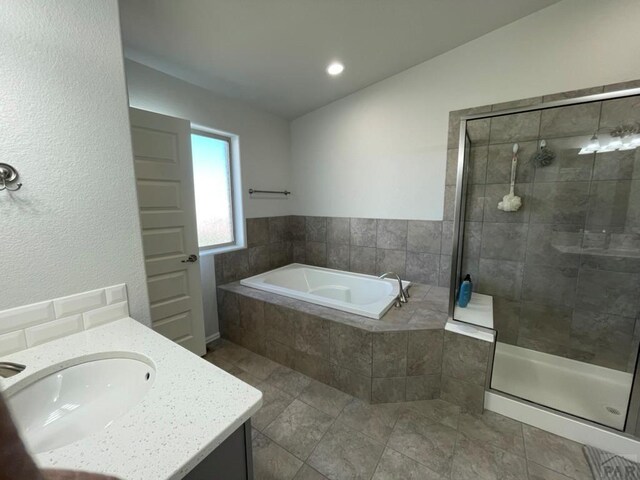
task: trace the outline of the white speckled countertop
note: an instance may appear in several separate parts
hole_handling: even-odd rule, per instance
[[[36,462],[42,467],[68,468],[110,474],[125,480],[144,480],[181,479],[258,410],[262,402],[261,392],[165,338],[131,318],[126,318],[3,357],[2,361],[11,361],[27,365],[26,371],[7,379],[0,379],[0,390],[4,391],[28,376],[43,377],[61,368],[78,363],[77,357],[91,355],[91,359],[112,357],[114,352],[131,352],[145,356],[152,360],[156,369],[156,380],[142,401],[106,428],[77,442],[35,456]]]

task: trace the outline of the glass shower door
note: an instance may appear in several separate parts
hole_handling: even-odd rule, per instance
[[[461,264],[461,275],[471,274],[475,291],[493,296],[495,325],[497,339],[491,384],[493,389],[623,431],[638,352],[640,301],[640,97],[634,96],[479,118],[466,122],[469,139]],[[514,156],[516,161],[514,194],[522,203],[517,209],[498,208],[509,192]]]

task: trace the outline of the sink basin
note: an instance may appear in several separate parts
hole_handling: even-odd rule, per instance
[[[77,441],[109,426],[113,421],[127,412],[140,402],[151,387],[155,379],[155,370],[151,361],[141,356],[137,358],[114,357],[91,360],[79,360],[78,364],[64,368],[59,368],[45,377],[33,380],[28,377],[14,386],[6,392],[8,404],[21,435],[27,446],[32,453],[46,452]]]

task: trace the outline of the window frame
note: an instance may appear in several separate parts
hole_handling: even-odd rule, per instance
[[[197,135],[207,137],[226,142],[228,151],[229,183],[229,190],[231,206],[231,221],[232,225],[233,239],[229,242],[203,246],[197,245],[201,254],[212,253],[217,253],[221,249],[227,250],[238,245],[239,238],[239,233],[237,225],[236,208],[236,199],[234,186],[235,182],[235,167],[233,155],[233,139],[232,137],[193,127],[189,130],[191,135]],[[196,209],[196,229],[198,219]],[[195,180],[194,182],[194,194],[195,192]],[[193,157],[192,162],[193,165]]]

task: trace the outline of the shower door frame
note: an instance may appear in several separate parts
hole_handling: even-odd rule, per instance
[[[449,301],[448,320],[454,320],[455,301],[462,272],[462,263],[465,207],[466,203],[470,139],[467,133],[467,121],[490,118],[534,111],[540,111],[560,107],[597,102],[640,95],[640,88],[634,88],[588,95],[548,102],[541,102],[533,105],[476,114],[464,115],[460,117],[460,131],[459,135],[455,201],[453,225],[453,241],[451,261],[450,296]],[[640,418],[640,372],[637,358],[633,374],[633,379],[625,422],[624,430],[619,430],[579,417],[532,402],[491,388],[491,379],[493,371],[493,355],[492,353],[485,390],[525,404],[548,410],[565,417],[619,434],[628,434],[636,436],[636,427]]]

